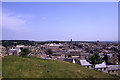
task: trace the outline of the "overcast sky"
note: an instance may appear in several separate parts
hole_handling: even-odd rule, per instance
[[[69,40],[72,38],[73,40],[82,41],[94,41],[98,40],[103,41],[114,41],[118,40],[118,3],[116,2],[7,2],[3,2],[2,5],[2,39],[5,40],[35,40],[39,41],[54,40]]]

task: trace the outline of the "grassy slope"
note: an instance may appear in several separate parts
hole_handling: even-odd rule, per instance
[[[112,76],[108,74],[102,72],[96,71],[83,67],[79,65],[63,61],[56,61],[46,60],[35,58],[30,57],[24,58],[16,56],[9,56],[4,58],[3,59],[3,66],[2,64],[3,72],[3,78],[115,78],[115,76]],[[47,66],[42,66],[45,65]]]
[[[1,68],[2,64],[2,58],[0,56],[0,80],[2,77],[2,66]]]

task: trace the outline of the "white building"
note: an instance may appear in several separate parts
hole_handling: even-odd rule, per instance
[[[107,65],[108,69],[108,73],[110,74],[119,75],[118,72],[120,69],[120,65]]]
[[[100,63],[102,64],[96,64],[95,67],[96,70],[102,71],[107,73],[107,67],[105,62]]]
[[[82,59],[77,62],[77,63],[88,68],[92,68],[92,64],[91,64],[87,61],[84,59]]]
[[[24,45],[17,45],[15,46],[19,48],[24,47]]]

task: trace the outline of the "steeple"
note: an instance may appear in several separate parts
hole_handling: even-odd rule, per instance
[[[71,38],[70,43],[70,47],[72,50],[73,46],[73,43]]]
[[[71,38],[71,42],[72,44],[72,40]]]

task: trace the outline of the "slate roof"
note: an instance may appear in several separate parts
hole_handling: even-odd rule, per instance
[[[97,64],[96,63],[95,68],[106,68],[107,67],[105,63],[105,62],[100,63],[102,64]]]
[[[120,70],[120,65],[108,65],[107,68],[108,66],[108,71],[113,70]]]
[[[108,57],[109,55],[110,59],[113,55],[114,54],[107,54]]]
[[[9,51],[16,51],[18,49],[9,49]]]
[[[82,56],[89,56],[91,54],[89,53],[83,53],[83,52],[79,54]]]
[[[74,60],[71,58],[65,58],[65,61],[72,62]]]
[[[91,66],[93,64],[91,64],[84,59],[82,60],[80,60],[80,64],[83,66]]]

